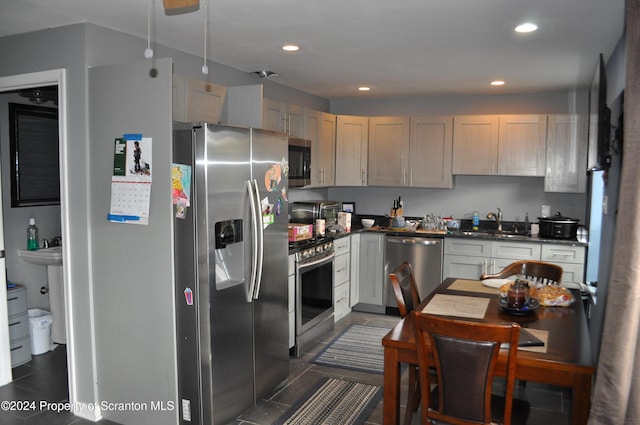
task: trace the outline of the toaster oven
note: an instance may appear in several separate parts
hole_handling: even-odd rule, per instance
[[[341,210],[341,202],[337,201],[330,201],[314,201],[294,202],[290,204],[290,222],[299,223],[314,224],[316,219],[325,219],[326,225],[337,224],[338,220],[338,214]]]

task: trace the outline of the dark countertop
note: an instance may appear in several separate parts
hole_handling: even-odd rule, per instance
[[[477,232],[462,230],[452,232],[448,230],[446,233],[438,232],[429,232],[421,230],[413,231],[401,230],[385,227],[376,226],[369,228],[364,228],[359,226],[352,228],[351,232],[331,233],[327,233],[327,238],[337,239],[349,236],[353,234],[370,232],[373,233],[382,233],[386,235],[393,236],[423,237],[428,238],[456,238],[514,242],[529,242],[551,244],[579,246],[588,246],[588,243],[565,239],[552,239],[528,236],[523,234],[519,235],[509,235],[509,237],[502,236],[491,232],[491,230],[481,230]],[[290,255],[300,250],[296,248],[290,248],[289,253]]]

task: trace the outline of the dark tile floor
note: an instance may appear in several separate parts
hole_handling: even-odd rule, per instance
[[[382,386],[383,382],[382,375],[316,365],[309,362],[320,349],[352,323],[392,328],[399,319],[397,317],[353,312],[337,323],[335,331],[326,336],[314,347],[298,359],[291,359],[289,380],[283,387],[261,401],[257,405],[241,414],[238,418],[226,425],[270,425],[305,393],[311,387],[325,376],[342,378],[370,384]],[[7,385],[0,387],[0,401],[11,400],[46,400],[51,402],[68,401],[68,387],[65,346],[59,346],[53,352],[33,357],[32,361],[14,369],[14,381]],[[532,382],[528,382],[524,389],[520,389],[519,397],[525,398],[531,402],[532,408],[528,425],[561,425],[568,424],[571,404],[562,388],[553,387]],[[58,413],[42,411],[30,412],[9,412],[0,410],[0,425],[88,425],[93,423],[66,412]],[[366,422],[369,425],[382,424],[382,400]],[[102,420],[97,425],[119,425],[113,422]],[[419,424],[419,414],[414,415],[412,424]],[[406,382],[402,382],[402,388],[406,388]],[[402,400],[406,400],[406,394],[402,394]]]

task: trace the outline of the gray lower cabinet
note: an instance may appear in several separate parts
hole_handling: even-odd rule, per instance
[[[537,242],[520,242],[498,241],[463,238],[445,238],[443,266],[443,278],[450,277],[470,279],[479,279],[483,273],[497,273],[512,262],[520,260],[532,260],[543,261],[557,264],[563,267],[563,281],[567,282],[571,281],[582,282],[584,274],[585,247],[580,245]]]
[[[350,296],[351,256],[350,252],[351,244],[351,237],[344,237],[334,240],[335,255],[334,272],[334,321],[338,321],[345,316],[351,311],[350,302]]]
[[[359,283],[359,303],[353,306],[353,310],[377,313],[385,313],[384,286],[384,257],[385,235],[373,233],[361,233],[360,238]]]
[[[18,285],[7,290],[7,301],[11,360],[11,366],[15,367],[31,361],[31,356],[29,322],[27,306],[27,296],[26,287],[22,285]]]

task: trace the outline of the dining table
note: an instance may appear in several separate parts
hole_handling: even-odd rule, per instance
[[[500,302],[499,289],[485,285],[479,280],[447,278],[415,308],[427,313],[447,316],[464,320],[492,323],[515,322],[543,341],[544,346],[528,347],[519,347],[516,366],[516,379],[549,384],[568,388],[571,392],[571,423],[575,425],[586,425],[589,414],[591,387],[594,368],[585,309],[578,291],[571,290],[574,302],[567,306],[540,306],[528,312],[513,312]],[[400,413],[400,397],[401,367],[403,363],[417,365],[417,352],[412,315],[407,315],[381,339],[384,350],[384,380],[383,425],[395,425],[399,423]],[[506,376],[506,350],[501,350],[496,368],[496,376]]]

